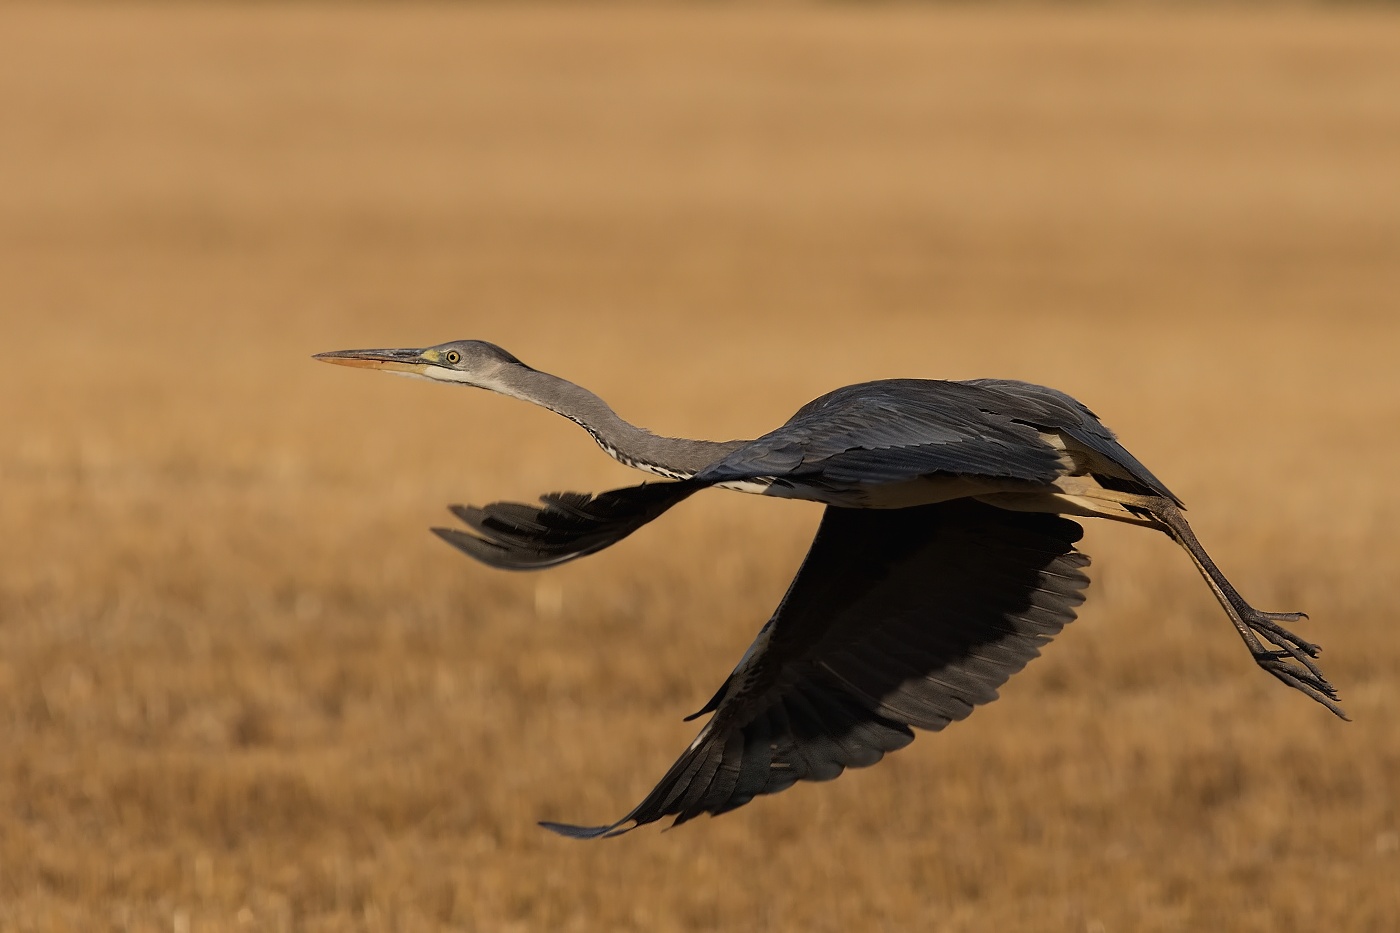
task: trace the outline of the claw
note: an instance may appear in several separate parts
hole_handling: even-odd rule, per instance
[[[1281,657],[1269,657],[1256,659],[1260,666],[1276,676],[1285,675],[1291,683],[1302,684],[1335,700],[1337,696],[1336,688],[1324,677],[1314,672],[1309,672],[1288,663]]]
[[[1309,616],[1305,613],[1301,612],[1269,612],[1258,610],[1252,610],[1253,614],[1264,620],[1275,622],[1292,622],[1308,620]]]
[[[1295,621],[1308,618],[1304,613],[1264,612],[1246,606],[1241,613],[1242,620],[1249,629],[1274,646],[1277,650],[1254,650],[1253,655],[1257,664],[1276,678],[1322,704],[1343,720],[1349,719],[1337,702],[1338,696],[1336,688],[1330,683],[1314,660],[1321,651],[1320,647],[1301,638],[1279,624],[1286,621]]]
[[[1241,612],[1242,619],[1248,627],[1279,648],[1287,650],[1294,646],[1311,657],[1316,657],[1321,651],[1320,647],[1299,637],[1278,623],[1282,621],[1292,621],[1308,618],[1302,613],[1270,613],[1248,608]]]
[[[1278,659],[1266,659],[1260,660],[1260,666],[1280,681],[1298,690],[1326,707],[1337,716],[1345,721],[1349,721],[1349,717],[1337,702],[1338,696],[1336,689],[1324,678],[1315,677],[1298,668]]]
[[[1280,650],[1260,652],[1255,654],[1256,661],[1260,662],[1264,659],[1279,659],[1290,658],[1299,662],[1311,672],[1317,678],[1324,679],[1321,670],[1313,659],[1319,649],[1314,646],[1301,647],[1288,643],[1281,643],[1270,638],[1271,642],[1278,646]],[[1309,653],[1308,648],[1314,649]]]

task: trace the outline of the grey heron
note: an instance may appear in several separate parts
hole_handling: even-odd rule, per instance
[[[531,368],[494,344],[466,339],[422,349],[349,350],[319,354],[317,359],[486,389],[551,409],[583,427],[610,457],[667,480],[597,494],[553,493],[536,505],[504,502],[451,509],[468,529],[434,528],[445,541],[491,567],[521,570],[552,566],[602,550],[702,489],[713,487],[824,503],[826,509],[808,554],[774,614],[713,697],[693,717],[713,715],[647,798],[616,823],[594,827],[542,823],[565,835],[589,838],[617,834],[671,815],[675,826],[703,813],[717,815],[803,780],[831,780],[848,767],[866,767],[913,741],[913,729],[938,730],[997,697],[997,689],[1075,616],[1086,586],[1088,557],[1075,549],[1083,528],[1069,516],[1105,518],[1162,531],[1184,548],[1261,668],[1346,719],[1335,690],[1314,661],[1320,649],[1284,628],[1303,613],[1259,611],[1244,599],[1202,547],[1183,515],[1183,505],[1084,405],[1061,391],[1020,381],[890,379],[839,388],[801,407],[785,424],[757,439],[716,442],[659,436],[625,422],[597,395],[562,378]]]

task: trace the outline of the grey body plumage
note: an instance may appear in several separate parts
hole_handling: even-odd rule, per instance
[[[1247,604],[1202,548],[1182,515],[1182,504],[1084,405],[1056,389],[1010,380],[884,380],[839,388],[801,407],[784,425],[756,439],[715,442],[658,436],[625,422],[596,395],[566,380],[532,369],[498,347],[478,341],[460,341],[420,350],[340,351],[317,358],[481,387],[547,407],[584,427],[611,457],[669,480],[592,495],[556,492],[535,505],[512,503],[451,507],[468,529],[434,528],[435,534],[492,567],[521,570],[547,567],[602,550],[702,489],[716,487],[821,502],[828,506],[810,551],[781,604],[735,670],[699,714],[714,715],[648,798],[617,823],[594,828],[545,823],[560,834],[583,837],[610,835],[671,815],[677,824],[702,813],[718,814],[802,780],[827,780],[849,767],[866,766],[913,740],[912,728],[936,730],[996,697],[996,690],[1071,620],[1083,596],[1088,558],[1074,548],[1082,529],[1066,515],[1107,518],[1164,531],[1186,550],[1261,668],[1345,718],[1332,687],[1313,661],[1319,649],[1281,626],[1303,614],[1262,612]]]

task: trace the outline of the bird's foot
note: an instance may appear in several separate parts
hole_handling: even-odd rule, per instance
[[[1306,620],[1306,614],[1297,612],[1283,613],[1261,611],[1245,606],[1241,612],[1242,620],[1247,627],[1278,650],[1253,650],[1254,659],[1259,666],[1284,683],[1302,692],[1323,705],[1344,720],[1349,718],[1337,703],[1338,695],[1336,689],[1327,679],[1314,660],[1321,651],[1320,647],[1299,637],[1279,623]]]

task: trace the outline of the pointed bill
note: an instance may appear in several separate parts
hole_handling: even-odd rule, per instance
[[[316,354],[313,358],[324,362],[353,367],[375,369],[392,372],[421,374],[435,362],[436,351],[409,348],[405,349],[374,349],[335,351]]]

